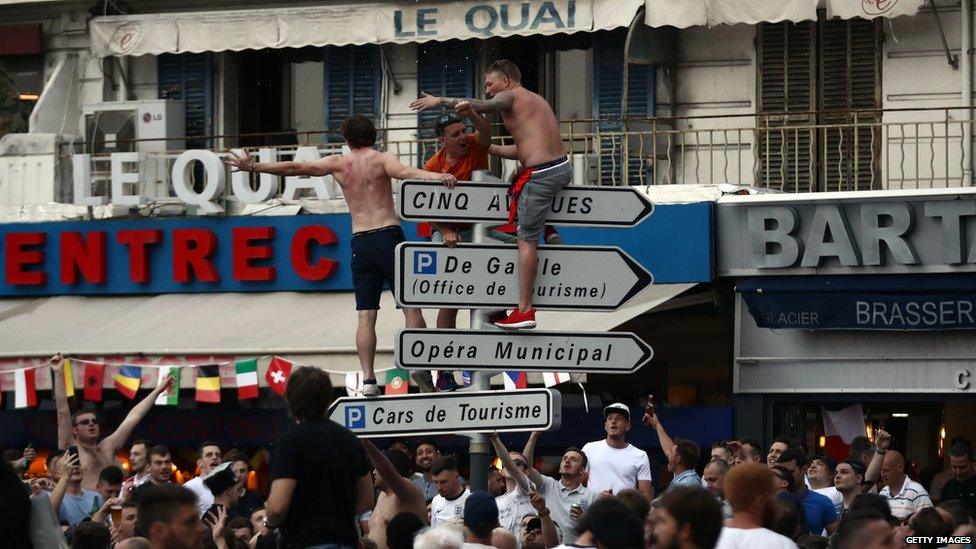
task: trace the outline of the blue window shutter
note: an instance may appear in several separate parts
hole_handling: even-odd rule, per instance
[[[595,33],[594,38],[594,68],[596,96],[594,102],[594,119],[609,118],[618,119],[597,123],[601,131],[618,132],[625,128],[619,120],[622,114],[623,65],[626,30],[620,29],[615,31]],[[654,72],[650,66],[631,64],[629,68],[628,105],[627,117],[653,117]],[[600,138],[600,180],[605,183],[615,183],[621,179],[622,161],[621,147],[625,144],[618,135]],[[631,184],[641,184],[640,159],[633,154],[628,161],[628,171]]]
[[[208,139],[193,139],[193,137],[213,135],[213,84],[214,62],[213,54],[208,52],[197,54],[161,54],[157,59],[159,97],[165,99],[176,99],[185,101],[185,128],[187,139],[186,148],[212,148],[212,141]]]
[[[475,68],[477,61],[477,57],[473,41],[450,40],[443,42],[426,42],[417,46],[417,58],[418,90],[441,97],[474,97]],[[436,109],[418,113],[418,139],[432,139],[436,137],[433,126],[443,113],[443,109]],[[427,147],[420,157],[421,164],[436,152],[434,147]]]
[[[325,126],[328,132],[327,137],[328,142],[341,142],[342,138],[338,133],[342,121],[355,114],[361,114],[378,123],[380,115],[380,101],[382,78],[379,46],[375,45],[326,47],[325,88]]]

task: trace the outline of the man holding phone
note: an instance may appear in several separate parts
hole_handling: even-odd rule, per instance
[[[151,409],[158,395],[164,391],[171,391],[174,378],[168,374],[147,396],[132,408],[118,427],[112,434],[99,441],[100,432],[99,419],[95,412],[90,410],[79,410],[72,415],[67,399],[62,355],[58,353],[49,360],[54,373],[52,377],[55,391],[58,425],[58,448],[65,448],[71,445],[77,446],[83,478],[81,486],[87,490],[94,490],[100,473],[106,466],[116,464],[115,456],[124,446],[139,423]]]

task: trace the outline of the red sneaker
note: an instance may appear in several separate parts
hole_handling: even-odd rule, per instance
[[[535,314],[535,309],[531,307],[528,311],[523,312],[516,308],[509,314],[507,318],[494,322],[494,325],[503,329],[532,329],[536,327]]]

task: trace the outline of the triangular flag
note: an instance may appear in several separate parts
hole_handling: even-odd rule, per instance
[[[511,372],[505,371],[503,375],[504,386],[506,390],[510,390],[523,389],[527,388],[527,376],[525,372]]]
[[[570,381],[570,377],[568,373],[562,372],[543,372],[543,379],[546,388],[551,387],[565,382]]]
[[[171,389],[160,393],[155,400],[155,405],[174,406],[178,405],[179,397],[180,375],[181,370],[179,366],[160,366],[158,369],[158,379],[157,384],[166,378],[166,376],[171,374],[175,378]]]
[[[251,359],[249,360],[243,360],[235,362],[235,368],[238,393],[238,398],[241,400],[257,398],[259,396],[257,372],[257,359]]]
[[[104,364],[93,362],[85,362],[84,379],[84,400],[97,401],[102,401],[102,394],[104,378]]]
[[[279,395],[284,395],[288,377],[289,377],[292,369],[293,363],[279,357],[273,356],[265,376],[269,387]]]
[[[35,372],[33,368],[22,368],[14,371],[15,381],[15,408],[35,407],[37,404],[35,376]]]
[[[141,367],[133,365],[123,365],[115,377],[115,385],[116,389],[129,399],[134,399],[141,384]]]
[[[401,368],[394,368],[386,372],[386,384],[384,394],[389,395],[407,394],[409,391],[409,379],[407,371]]]
[[[363,380],[361,372],[347,372],[345,379],[345,387],[348,396],[353,397],[362,396],[363,390]]]
[[[63,370],[66,396],[69,398],[73,397],[75,393],[74,376],[71,361],[67,359],[63,359]]]
[[[199,402],[220,403],[220,388],[219,365],[205,365],[198,367],[197,371],[195,400]]]

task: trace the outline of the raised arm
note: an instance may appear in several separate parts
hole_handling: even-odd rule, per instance
[[[171,390],[175,380],[172,375],[167,375],[147,396],[131,409],[117,429],[99,443],[100,449],[107,449],[113,456],[124,445],[140,422],[150,410],[159,394],[166,390]]]
[[[387,152],[382,155],[383,166],[386,173],[390,178],[402,180],[409,179],[415,179],[434,180],[443,182],[446,187],[453,188],[457,181],[456,177],[449,173],[443,173],[431,172],[408,166],[401,164],[393,154]]]
[[[444,107],[457,109],[459,105],[468,104],[475,110],[481,113],[490,112],[500,113],[508,111],[512,107],[514,96],[510,91],[503,91],[496,94],[490,99],[456,98],[438,97],[422,92],[421,97],[410,104],[411,110],[421,111],[428,110],[439,107]]]
[[[467,117],[472,123],[476,131],[478,145],[483,148],[488,148],[491,143],[491,125],[489,121],[472,107],[470,103],[460,103],[456,108],[457,113],[462,116]]]
[[[673,440],[668,434],[659,420],[657,414],[654,414],[647,416],[644,416],[648,418],[648,425],[654,428],[659,439],[662,450],[667,457],[676,445]]]
[[[552,548],[559,545],[559,539],[555,524],[552,520],[550,510],[548,509],[546,499],[537,491],[530,492],[530,503],[537,512],[540,519],[543,538],[546,548]]]
[[[526,460],[529,467],[531,467],[534,463],[534,450],[538,440],[540,433],[539,431],[534,431],[530,433],[523,450],[522,454]]]
[[[488,149],[489,154],[500,157],[501,158],[518,160],[516,145],[499,145],[491,144]]]
[[[419,488],[406,478],[400,475],[384,453],[377,448],[372,442],[367,439],[361,439],[362,443],[375,469],[393,491],[395,495],[403,501],[409,501],[419,495]]]
[[[336,170],[339,155],[331,155],[318,160],[301,162],[289,161],[269,163],[263,163],[255,162],[245,149],[240,156],[235,152],[229,150],[224,162],[230,167],[232,172],[259,172],[282,176],[326,176]]]
[[[529,478],[516,466],[507,449],[501,441],[496,432],[490,435],[491,443],[501,461],[503,466],[516,482],[521,490],[525,493],[531,492],[532,488]],[[531,462],[526,465],[531,467]],[[533,470],[530,467],[529,471]]]
[[[72,469],[76,467],[80,467],[80,459],[75,455],[66,452],[58,461],[56,465],[60,474],[60,477],[51,494],[50,501],[56,515],[58,514],[67,488]]]
[[[877,449],[874,454],[865,472],[864,483],[862,487],[862,491],[869,486],[873,487],[880,475],[885,454],[890,446],[892,438],[891,434],[886,431],[879,429],[875,437]]]
[[[66,449],[73,441],[71,414],[66,394],[63,359],[62,355],[59,353],[48,359],[52,369],[52,384],[54,388],[57,414],[58,444],[58,449]]]

